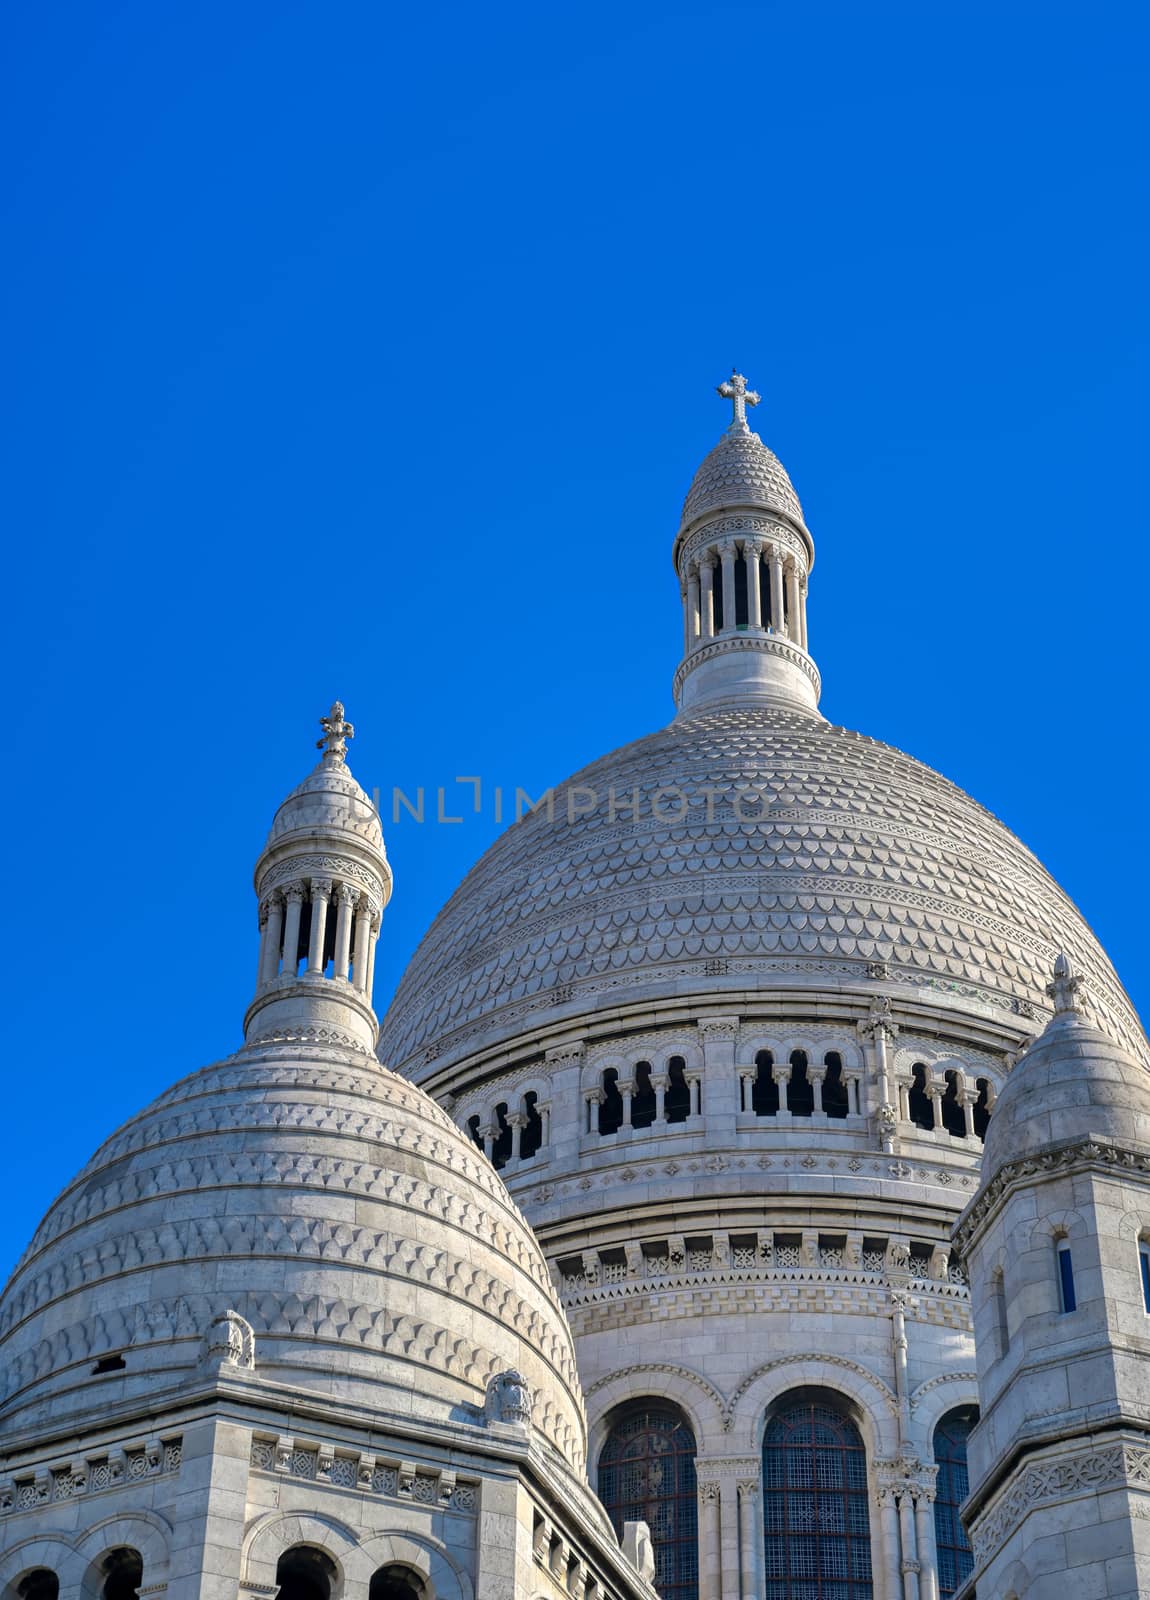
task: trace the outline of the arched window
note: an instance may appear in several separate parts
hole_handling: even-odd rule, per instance
[[[143,1581],[143,1563],[141,1553],[132,1547],[117,1547],[105,1553],[98,1563],[98,1585],[97,1592],[101,1600],[136,1600],[137,1592]]]
[[[990,1087],[989,1081],[983,1077],[975,1081],[978,1092],[978,1098],[972,1109],[973,1133],[981,1140],[985,1140],[990,1118],[990,1107],[989,1103]]]
[[[46,1568],[36,1568],[21,1578],[15,1588],[15,1594],[18,1600],[58,1600],[59,1592],[59,1579],[56,1573]]]
[[[423,1600],[427,1592],[422,1576],[406,1565],[389,1564],[386,1568],[382,1568],[373,1574],[370,1583],[368,1600]]]
[[[912,1081],[908,1096],[908,1108],[910,1119],[915,1125],[926,1130],[932,1130],[935,1125],[934,1107],[931,1098],[927,1092],[927,1069],[924,1063],[918,1063],[913,1066]]]
[[[970,1544],[958,1513],[969,1491],[967,1464],[967,1440],[978,1418],[977,1408],[969,1406],[952,1410],[939,1421],[934,1434],[934,1457],[938,1467],[934,1510],[940,1595],[943,1599],[956,1593],[974,1568]]]
[[[469,1118],[467,1124],[467,1132],[472,1141],[481,1152],[485,1151],[484,1139],[481,1130],[481,1116],[477,1114]]]
[[[1139,1241],[1138,1251],[1140,1278],[1145,1312],[1150,1316],[1150,1243],[1143,1239]]]
[[[813,1086],[808,1077],[808,1059],[805,1051],[796,1050],[791,1053],[790,1060],[791,1071],[787,1091],[787,1107],[792,1115],[811,1116],[814,1108],[814,1097]]]
[[[778,1112],[780,1103],[779,1088],[772,1075],[773,1056],[770,1050],[761,1050],[755,1056],[756,1074],[752,1090],[752,1108],[756,1115],[774,1115]]]
[[[1068,1240],[1061,1238],[1056,1243],[1056,1260],[1058,1279],[1060,1309],[1063,1314],[1075,1311],[1077,1307],[1071,1248]]]
[[[651,1126],[655,1120],[657,1112],[657,1097],[651,1082],[651,1064],[646,1061],[639,1061],[635,1068],[635,1088],[631,1098],[631,1124],[634,1128],[641,1129]]]
[[[598,1110],[598,1130],[601,1135],[614,1134],[621,1126],[623,1121],[624,1107],[623,1099],[618,1087],[618,1071],[614,1068],[606,1068],[602,1076],[602,1097]]]
[[[520,1159],[530,1159],[536,1154],[542,1145],[543,1129],[543,1120],[538,1108],[538,1092],[529,1090],[524,1096],[525,1122],[520,1132]]]
[[[687,1120],[691,1110],[691,1091],[686,1079],[686,1062],[681,1056],[672,1056],[668,1063],[668,1084],[665,1094],[665,1114],[667,1123],[674,1123]]]
[[[279,1586],[277,1600],[330,1600],[336,1573],[335,1565],[324,1552],[312,1546],[297,1545],[284,1552],[279,1559],[276,1572],[276,1582]]]
[[[965,1108],[960,1098],[958,1075],[955,1070],[951,1069],[945,1072],[944,1076],[947,1087],[940,1104],[942,1123],[946,1130],[953,1136],[966,1138],[967,1128]]]
[[[656,1561],[655,1587],[662,1600],[698,1600],[697,1492],[695,1466],[696,1443],[691,1428],[676,1407],[657,1401],[640,1401],[619,1414],[599,1458],[598,1494],[620,1539],[625,1521],[644,1520],[650,1526]]]
[[[829,1052],[824,1056],[825,1076],[823,1083],[821,1099],[822,1109],[828,1117],[845,1118],[849,1112],[848,1089],[843,1074],[843,1064],[839,1052]]]
[[[514,1132],[507,1119],[508,1105],[502,1102],[495,1109],[496,1125],[492,1145],[491,1158],[494,1166],[498,1171],[511,1159],[514,1149]]]
[[[763,1447],[763,1500],[766,1580],[764,1600],[873,1600],[866,1454],[861,1435],[838,1397],[823,1390],[803,1390],[784,1396],[768,1420]]]

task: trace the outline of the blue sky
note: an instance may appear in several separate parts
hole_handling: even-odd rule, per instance
[[[251,869],[276,803],[310,766],[318,716],[338,694],[358,728],[352,766],[368,788],[450,786],[456,773],[537,789],[668,719],[681,627],[670,553],[682,493],[726,419],[712,388],[736,362],[765,397],[753,421],[792,472],[817,544],[809,630],[829,715],[910,751],[955,779],[1016,829],[1082,906],[1144,1012],[1150,1000],[1145,832],[1147,231],[1144,7],[1012,3],[393,7],[365,3],[165,6],[106,3],[9,8],[3,57],[3,456],[12,579],[5,635],[9,722],[4,837],[8,837],[6,1179],[0,1264],[18,1253],[50,1199],[106,1133],[171,1081],[235,1046],[256,963]],[[497,828],[488,807],[455,826],[386,825],[397,885],[380,946],[376,995],[383,1004],[432,914]]]

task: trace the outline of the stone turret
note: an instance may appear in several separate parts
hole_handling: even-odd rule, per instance
[[[980,1190],[957,1224],[955,1239],[967,1262],[974,1313],[981,1419],[970,1440],[971,1494],[964,1514],[972,1535],[977,1593],[1008,1600],[1063,1600],[1069,1594],[1127,1600],[1150,1594],[1150,1076],[1139,1062],[1081,1015],[1081,985],[1063,954],[1047,991],[1055,1006],[1053,1020],[1019,1060],[999,1096],[986,1140]]]
[[[748,389],[744,375],[735,372],[716,391],[733,405],[732,423],[699,467],[684,504],[673,553],[684,605],[684,657],[674,680],[675,703],[685,714],[720,706],[775,705],[816,715],[820,689],[819,674],[807,650],[806,594],[815,549],[797,496],[783,465],[746,423],[746,407],[759,405],[760,395]]]
[[[244,1022],[247,1042],[289,1040],[328,1042],[369,1051],[374,1047],[378,1023],[371,1005],[375,943],[393,883],[377,811],[346,765],[347,742],[355,733],[338,700],[320,723],[325,733],[316,745],[323,753],[319,764],[279,807],[254,873],[262,929],[256,993]]]

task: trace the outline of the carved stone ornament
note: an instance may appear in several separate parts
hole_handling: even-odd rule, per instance
[[[533,1393],[522,1374],[515,1369],[509,1369],[495,1375],[487,1385],[485,1404],[485,1418],[487,1422],[494,1422],[524,1428],[531,1426],[534,1404]]]
[[[624,1522],[624,1534],[622,1544],[623,1553],[648,1584],[653,1582],[656,1569],[653,1545],[648,1524],[644,1521]]]
[[[212,1321],[205,1335],[202,1362],[203,1370],[214,1371],[229,1368],[254,1371],[256,1365],[254,1332],[250,1323],[238,1313],[230,1309],[218,1316]]]

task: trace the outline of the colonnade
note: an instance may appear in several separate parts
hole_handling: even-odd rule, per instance
[[[755,629],[781,636],[807,650],[806,598],[808,577],[794,553],[762,539],[727,537],[702,551],[687,567],[684,595],[685,611],[685,649],[722,634]],[[740,562],[743,582],[739,580],[738,569]],[[737,603],[745,595],[745,605]]]
[[[672,1120],[668,1114],[667,1091],[671,1085],[670,1071],[658,1071],[652,1067],[648,1081],[655,1098],[655,1110],[651,1120],[655,1122]],[[617,1132],[631,1129],[634,1104],[637,1093],[648,1093],[646,1085],[641,1092],[636,1077],[620,1078],[613,1085],[622,1099],[622,1120]],[[585,1113],[585,1132],[590,1133],[597,1131],[597,1113],[607,1097],[607,1087],[602,1084],[584,1091]],[[684,1068],[681,1078],[688,1091],[689,1105],[686,1117],[702,1114],[702,1071]]]
[[[376,941],[382,916],[367,894],[355,885],[324,878],[313,878],[275,890],[262,899],[260,911],[261,938],[257,980],[257,990],[263,990],[279,978],[298,976],[301,934],[306,906],[308,913],[305,977],[324,978],[329,959],[332,965],[331,976],[349,983],[364,996],[370,997],[373,981]],[[334,938],[329,940],[329,927],[334,907]]]

